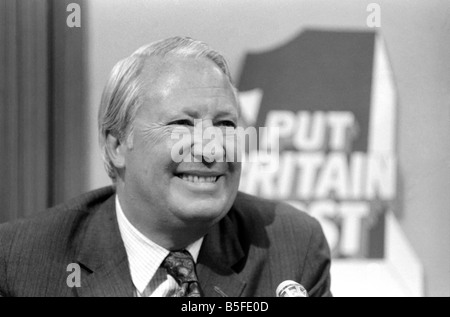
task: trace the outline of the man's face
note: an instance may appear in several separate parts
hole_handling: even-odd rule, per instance
[[[237,125],[238,115],[237,105],[230,82],[217,65],[207,59],[171,59],[167,60],[148,60],[141,74],[145,89],[142,106],[138,110],[133,124],[132,147],[128,149],[125,157],[124,190],[139,207],[151,213],[152,221],[158,225],[176,228],[188,224],[212,225],[221,219],[229,210],[236,196],[239,183],[241,167],[238,162],[193,162],[175,162],[172,156],[172,149],[177,140],[171,137],[174,130],[182,128],[193,132],[195,124],[201,123],[204,128],[213,126],[221,129]],[[190,146],[194,146],[194,138]]]

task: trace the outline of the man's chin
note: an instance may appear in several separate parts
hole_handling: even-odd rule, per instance
[[[191,199],[181,199],[177,200],[176,205],[176,211],[178,218],[189,224],[190,223],[202,223],[211,225],[217,222],[225,216],[229,209],[229,203],[225,203],[223,200],[217,199],[210,199],[193,198]]]

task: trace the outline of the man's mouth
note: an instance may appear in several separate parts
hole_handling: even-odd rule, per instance
[[[216,183],[220,176],[203,176],[190,174],[183,173],[176,175],[176,176],[185,181],[195,183]]]

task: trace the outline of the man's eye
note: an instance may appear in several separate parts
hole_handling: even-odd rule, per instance
[[[190,120],[186,119],[182,119],[180,120],[176,120],[169,123],[171,125],[182,125],[193,126],[193,124]]]
[[[216,124],[220,126],[231,127],[236,128],[236,124],[232,121],[228,120],[224,120],[219,122]]]

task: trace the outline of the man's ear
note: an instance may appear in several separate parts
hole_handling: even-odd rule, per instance
[[[118,138],[115,137],[110,134],[108,134],[106,138],[106,142],[105,144],[106,150],[110,159],[113,164],[117,169],[121,169],[125,167],[125,156],[127,148],[125,143],[121,143]]]

